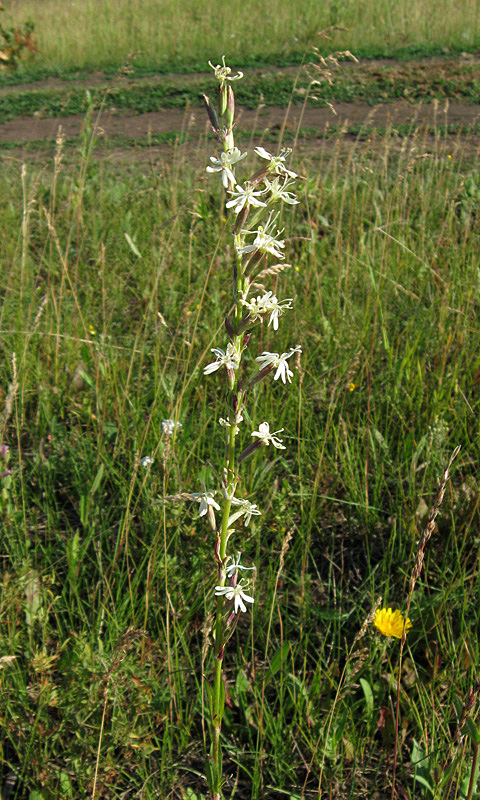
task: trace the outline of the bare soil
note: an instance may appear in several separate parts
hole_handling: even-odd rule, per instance
[[[266,132],[283,128],[294,131],[300,127],[317,130],[319,135],[332,126],[362,125],[369,129],[403,125],[424,126],[454,124],[469,128],[480,121],[480,106],[460,103],[412,104],[405,100],[373,107],[362,103],[342,103],[335,105],[335,112],[329,108],[310,108],[292,107],[286,117],[286,109],[281,107],[270,107],[257,111],[239,108],[237,112],[237,128],[244,131],[258,130]],[[187,129],[191,133],[203,133],[207,125],[205,112],[201,108],[187,113],[177,109],[169,109],[137,115],[108,109],[96,119],[100,132],[109,137],[122,136],[136,138],[146,137],[150,133],[163,134]],[[76,137],[80,132],[85,119],[81,114],[60,118],[19,117],[0,125],[0,142],[26,142],[55,139],[60,125],[66,138]]]
[[[293,106],[288,109],[277,107],[267,107],[256,110],[237,108],[237,129],[247,132],[255,130],[257,134],[286,130],[294,133],[301,127],[308,135],[302,139],[303,147],[318,146],[318,140],[332,126],[363,128],[366,134],[378,129],[411,126],[412,130],[449,124],[457,126],[456,142],[470,154],[479,152],[480,138],[471,128],[480,121],[480,106],[463,102],[411,102],[405,99],[374,106],[359,102],[335,104],[335,109]],[[111,155],[116,149],[130,153],[134,159],[135,149],[122,143],[122,139],[145,141],[149,134],[179,133],[186,130],[194,136],[201,136],[208,128],[204,111],[201,107],[185,112],[178,109],[167,109],[141,114],[109,108],[97,118],[98,132],[109,142]],[[445,79],[463,70],[472,68],[475,77],[480,61],[468,56],[456,60],[438,59],[401,63],[379,61],[358,65],[342,64],[342,69],[358,69],[362,80],[367,81],[386,69],[392,77],[408,75],[416,88],[432,72]],[[66,139],[77,137],[84,123],[84,117],[80,115],[51,119],[37,115],[16,118],[0,125],[0,142],[21,144],[41,141],[47,145],[55,140],[60,126]],[[67,89],[84,85],[105,85],[109,82],[101,72],[84,81],[62,81],[54,79],[23,86],[2,87],[0,96],[10,91],[42,89],[62,86]],[[181,83],[200,80],[206,76],[196,75],[168,76],[169,82],[177,80]],[[171,150],[171,145],[159,145],[159,152]],[[145,79],[149,82],[162,80],[162,76]],[[137,87],[142,79],[130,79]],[[121,81],[130,82],[128,76]],[[286,68],[292,72],[298,68]]]

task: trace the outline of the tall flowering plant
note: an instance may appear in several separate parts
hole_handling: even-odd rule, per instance
[[[260,448],[285,449],[280,430],[271,430],[271,422],[261,421],[257,430],[243,433],[244,413],[253,388],[269,375],[286,385],[292,382],[291,358],[302,351],[297,345],[282,353],[265,351],[256,356],[252,371],[252,360],[244,359],[254,330],[264,323],[276,332],[281,318],[292,306],[292,298],[280,299],[271,291],[267,291],[257,282],[270,275],[275,275],[284,267],[285,243],[278,228],[279,210],[283,203],[293,205],[298,202],[292,190],[298,175],[287,167],[287,158],[291,151],[283,148],[275,157],[261,146],[254,151],[261,160],[259,168],[249,179],[240,182],[235,174],[246,156],[234,143],[234,125],[235,105],[232,83],[242,78],[242,73],[233,74],[223,58],[222,65],[215,66],[209,62],[218,82],[218,101],[215,107],[206,95],[205,103],[213,131],[221,149],[217,155],[211,157],[206,172],[219,176],[225,191],[227,212],[232,216],[232,227],[234,259],[232,280],[233,310],[225,319],[226,344],[212,349],[214,358],[204,369],[204,374],[223,373],[227,386],[226,416],[218,420],[225,431],[226,442],[225,459],[219,472],[222,485],[215,491],[206,490],[190,496],[199,503],[199,515],[207,520],[215,535],[214,555],[219,576],[215,589],[216,605],[213,630],[214,644],[214,679],[209,691],[210,701],[211,748],[206,765],[206,774],[212,800],[221,800],[223,782],[220,738],[225,696],[223,670],[226,643],[232,634],[240,613],[247,613],[254,600],[250,580],[243,574],[256,568],[241,563],[239,553],[229,544],[236,525],[248,526],[252,517],[262,515],[257,505],[238,495],[240,469],[244,461]],[[251,291],[256,287],[264,292],[255,296]],[[245,446],[236,446],[242,440]]]

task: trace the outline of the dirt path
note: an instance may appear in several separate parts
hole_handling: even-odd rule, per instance
[[[237,108],[237,130],[248,132],[255,130],[257,140],[264,133],[287,129],[289,142],[300,127],[302,131],[302,147],[313,149],[318,146],[317,141],[330,128],[360,131],[363,127],[365,134],[388,128],[411,126],[412,132],[420,127],[454,125],[456,145],[472,156],[480,152],[480,139],[475,126],[480,125],[480,105],[445,100],[438,102],[414,102],[404,99],[373,106],[363,102],[337,103],[335,109],[292,106],[286,117],[286,109],[281,107],[266,107],[256,111]],[[203,108],[195,108],[185,112],[179,109],[167,109],[141,114],[108,107],[97,119],[99,135],[109,144],[108,151],[114,158],[116,151],[132,153],[131,158],[140,158],[142,147],[132,148],[136,140],[143,146],[150,134],[173,134],[186,131],[194,137],[200,137],[208,128]],[[364,62],[358,65],[347,62],[342,63],[340,70],[358,70],[358,80],[367,82],[387,73],[390,80],[401,80],[414,88],[449,79],[462,73],[470,81],[480,75],[480,60],[471,56],[453,59],[426,59],[404,63],[388,61]],[[50,152],[60,125],[66,139],[77,138],[84,124],[84,116],[78,115],[43,119],[40,113],[33,116],[17,117],[0,125],[0,143],[19,143],[11,151],[11,158],[22,158],[23,145],[42,142]],[[102,73],[96,73],[84,79],[64,81],[51,79],[26,85],[5,86],[0,88],[0,98],[11,92],[33,91],[45,89],[59,89],[62,93],[74,88],[112,86],[119,82],[115,79],[109,79]],[[193,74],[121,79],[121,85],[141,87],[143,82],[153,83],[164,81],[181,86],[204,79],[205,75]],[[274,68],[253,70],[258,73],[297,72],[297,66],[278,70]],[[156,143],[155,147],[161,152],[170,150],[172,145]]]
[[[317,131],[319,136],[330,126],[363,126],[367,129],[404,125],[421,125],[430,126],[452,124],[469,128],[480,122],[480,106],[458,103],[409,104],[406,100],[373,107],[359,103],[342,103],[335,106],[336,115],[330,108],[306,109],[297,106],[291,108],[287,118],[285,108],[270,107],[257,111],[237,108],[237,125],[239,130],[263,132],[281,129],[284,125],[288,131],[296,131],[299,125],[314,136]],[[187,113],[176,109],[170,109],[138,115],[116,111],[109,109],[98,117],[99,133],[113,139],[117,137],[142,138],[150,134],[160,134],[180,132],[186,130],[193,134],[203,133],[207,125],[203,109],[196,109]],[[85,120],[81,114],[63,118],[43,119],[36,117],[19,117],[0,125],[0,142],[26,142],[55,140],[60,124],[66,138],[77,137]]]

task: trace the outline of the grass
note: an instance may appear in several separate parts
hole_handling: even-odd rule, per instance
[[[336,50],[352,50],[359,57],[385,57],[465,51],[475,52],[480,42],[480,14],[476,0],[439,0],[433,10],[431,0],[382,0],[371,2],[340,3],[336,0],[328,0],[320,5],[314,0],[302,0],[298,3],[282,2],[259,3],[255,0],[239,3],[229,0],[220,3],[192,0],[179,4],[170,0],[106,0],[100,4],[95,0],[83,0],[73,5],[54,0],[11,2],[4,5],[18,25],[30,18],[34,21],[39,51],[38,60],[42,67],[60,73],[82,70],[117,69],[132,53],[138,53],[136,60],[139,68],[171,72],[204,70],[208,58],[218,62],[223,52],[228,52],[231,63],[243,68],[269,63],[277,65],[300,63],[307,48],[316,45],[326,54]],[[328,28],[328,37],[320,33]]]
[[[278,296],[294,296],[295,306],[276,349],[302,343],[305,354],[291,393],[272,383],[259,395],[257,416],[285,428],[286,451],[268,461],[252,459],[244,473],[245,493],[264,500],[264,525],[252,520],[243,553],[258,566],[255,611],[240,622],[228,659],[228,706],[224,725],[226,769],[239,798],[387,798],[393,755],[391,717],[399,643],[380,641],[370,628],[355,640],[378,597],[402,608],[419,536],[440,475],[455,445],[462,445],[414,597],[401,683],[401,760],[397,781],[411,797],[447,797],[442,780],[453,762],[455,770],[450,796],[466,797],[471,749],[452,746],[455,700],[461,705],[475,680],[479,656],[478,490],[480,337],[479,178],[477,164],[439,130],[394,137],[325,137],[295,163],[306,179],[300,205],[284,217],[293,268],[274,283]],[[1,196],[0,408],[12,475],[1,480],[0,653],[15,660],[0,663],[1,786],[10,778],[16,800],[89,797],[196,798],[202,793],[204,688],[201,656],[214,581],[209,569],[212,545],[190,504],[164,504],[161,497],[195,489],[199,476],[209,481],[221,437],[215,422],[224,406],[214,382],[205,383],[201,369],[223,323],[227,229],[218,216],[220,187],[203,172],[213,145],[204,140],[179,142],[164,162],[111,161],[98,148],[89,120],[75,150],[58,148],[51,161],[4,167]],[[173,442],[162,434],[161,420],[176,416],[184,426]],[[270,348],[270,332],[264,329],[258,347]],[[145,454],[155,457],[149,469],[139,463]]]

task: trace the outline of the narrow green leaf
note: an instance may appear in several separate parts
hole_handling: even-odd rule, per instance
[[[270,662],[270,666],[266,674],[265,679],[266,685],[272,678],[280,669],[286,659],[290,646],[289,642],[284,642],[282,646],[273,656]]]
[[[93,495],[97,490],[101,482],[104,472],[104,465],[105,464],[101,463],[97,472],[97,474],[90,490],[90,495]]]
[[[374,701],[372,689],[368,681],[364,678],[360,678],[359,681],[363,691],[368,712],[369,716],[373,715],[374,707]]]

